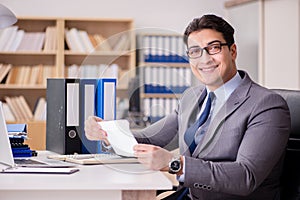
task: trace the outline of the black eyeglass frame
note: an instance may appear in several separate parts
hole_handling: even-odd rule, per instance
[[[199,46],[195,46],[189,47],[187,51],[186,52],[187,56],[192,59],[200,58],[203,54],[203,50],[204,50],[210,55],[214,55],[220,53],[222,50],[222,46],[226,46],[230,47],[228,43],[222,43],[222,42],[218,40],[214,40],[216,41],[213,41],[209,43],[208,44],[206,47],[202,48]],[[193,48],[197,48],[201,50],[201,52],[200,56],[194,57],[190,57],[189,52],[190,48],[191,49]],[[220,51],[214,53],[210,53],[208,49],[211,46],[216,44],[216,43],[220,45]]]

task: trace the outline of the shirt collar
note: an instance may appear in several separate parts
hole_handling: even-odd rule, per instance
[[[233,78],[232,78],[220,87],[214,91],[214,93],[217,99],[221,100],[222,98],[225,102],[226,101],[235,89],[239,86],[242,81],[242,79],[239,74],[238,71]],[[206,86],[207,93],[211,92]]]

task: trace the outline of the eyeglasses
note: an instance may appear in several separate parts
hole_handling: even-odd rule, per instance
[[[229,44],[225,43],[222,43],[219,41],[213,41],[213,42],[206,46],[207,47],[202,48],[198,46],[193,46],[189,48],[188,49],[186,52],[188,56],[188,57],[193,59],[201,57],[203,54],[203,50],[204,50],[210,55],[214,55],[221,52],[222,48],[222,46],[225,46]]]

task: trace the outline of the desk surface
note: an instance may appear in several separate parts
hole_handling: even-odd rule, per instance
[[[56,174],[58,175],[48,174],[0,174],[0,196],[12,199],[18,199],[17,194],[19,193],[28,195],[35,199],[37,192],[47,197],[43,199],[52,199],[54,194],[61,192],[60,196],[63,198],[67,196],[74,199],[79,199],[78,195],[88,194],[88,197],[99,197],[104,192],[109,192],[108,197],[114,198],[114,195],[118,194],[118,198],[123,191],[150,191],[170,189],[172,188],[172,184],[168,178],[162,173],[158,171],[153,171],[145,169],[141,164],[111,164],[109,165],[85,165],[87,166],[79,165],[75,167],[80,169],[80,171],[70,175]],[[39,152],[40,156],[45,156],[49,154],[48,152]],[[69,196],[71,191],[73,196]]]
[[[172,189],[172,184],[161,172],[148,170],[144,168],[141,164],[111,164],[109,165],[85,165],[87,166],[79,165],[75,167],[80,169],[80,171],[76,173],[68,175],[56,174],[58,175],[48,174],[0,174],[0,190],[20,190],[24,189],[28,190],[32,189],[55,190],[95,190],[111,189],[112,190],[116,189],[129,190]],[[48,153],[42,151],[41,156],[45,157]]]

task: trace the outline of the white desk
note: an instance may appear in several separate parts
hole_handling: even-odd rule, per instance
[[[114,164],[112,165],[104,165],[78,166],[80,171],[70,175],[58,175],[36,174],[0,174],[0,200],[18,200],[23,199],[38,200],[42,199],[47,200],[53,199],[58,200],[98,199],[97,200],[138,199],[155,199],[156,190],[172,189],[172,183],[161,172],[146,170],[141,164]]]

